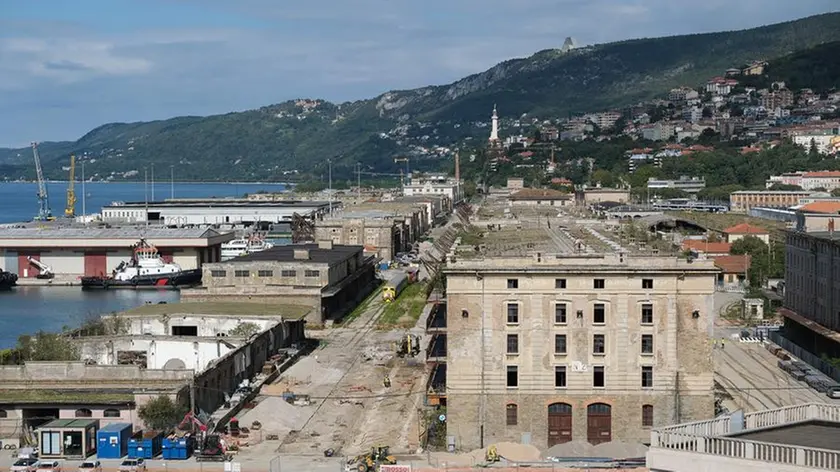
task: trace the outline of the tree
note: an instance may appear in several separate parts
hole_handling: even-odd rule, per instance
[[[750,264],[748,273],[748,277],[751,287],[756,288],[763,287],[768,278],[784,277],[784,245],[772,241],[770,247],[760,239],[754,236],[745,236],[732,244],[730,253],[734,255],[743,255],[745,254],[750,256]]]
[[[787,191],[802,190],[801,186],[796,185],[776,183],[772,185],[769,189],[770,190]]]
[[[42,331],[38,331],[34,336],[26,335],[21,335],[18,339],[17,345],[18,357],[19,361],[76,361],[80,360],[80,353],[78,348],[68,336],[62,334],[50,333]]]
[[[840,188],[836,188],[831,191],[831,195],[834,197],[836,197],[840,196]]]
[[[256,323],[248,322],[242,322],[232,329],[228,334],[235,337],[243,337],[248,338],[251,336],[260,332],[260,327]]]
[[[594,184],[600,183],[604,187],[613,187],[616,182],[614,175],[609,171],[602,169],[598,169],[593,172],[591,180]]]
[[[181,405],[172,400],[169,396],[159,396],[150,400],[138,410],[138,415],[150,429],[161,431],[170,430],[178,425],[189,410],[186,406]]]

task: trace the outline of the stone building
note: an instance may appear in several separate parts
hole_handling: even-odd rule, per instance
[[[335,244],[358,245],[363,245],[365,253],[375,255],[385,260],[392,260],[394,255],[403,249],[401,243],[405,229],[401,221],[396,221],[394,216],[387,213],[358,212],[342,215],[316,223],[315,230],[315,239],[319,241],[330,240]]]
[[[711,418],[714,414],[712,348],[710,340],[714,319],[714,287],[717,271],[710,260],[689,261],[675,258],[616,255],[540,255],[529,258],[458,259],[445,268],[447,277],[446,366],[447,435],[455,438],[457,449],[469,450],[501,441],[527,441],[540,448],[574,440],[586,440],[595,444],[612,440],[647,442],[654,426]]]

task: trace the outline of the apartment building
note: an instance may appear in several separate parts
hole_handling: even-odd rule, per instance
[[[538,254],[533,257],[462,259],[447,264],[447,435],[455,438],[456,447],[465,451],[501,441],[529,442],[540,448],[575,440],[586,440],[594,444],[615,440],[648,442],[652,427],[680,422],[707,419],[714,415],[712,350],[709,340],[715,317],[713,297],[717,271],[711,261],[618,254],[602,255],[558,255]]]
[[[761,190],[745,190],[743,191],[737,191],[730,194],[730,209],[734,212],[747,212],[754,207],[787,208],[799,204],[800,199],[810,196],[812,192],[808,191],[783,191]]]

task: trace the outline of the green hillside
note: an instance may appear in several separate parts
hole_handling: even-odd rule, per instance
[[[586,47],[563,53],[558,49],[539,52],[528,58],[510,60],[448,85],[385,93],[372,99],[340,104],[319,101],[315,108],[299,106],[293,101],[244,112],[205,117],[182,117],[156,122],[102,125],[73,143],[50,143],[40,148],[48,175],[58,177],[69,153],[86,154],[88,174],[104,177],[116,171],[118,180],[125,171],[139,170],[152,163],[162,166],[176,165],[181,178],[218,179],[281,180],[292,170],[319,175],[326,172],[326,159],[333,159],[335,176],[349,176],[358,161],[371,171],[394,172],[399,169],[392,157],[403,152],[412,155],[412,168],[439,168],[447,157],[418,152],[414,146],[449,145],[470,136],[486,136],[485,123],[494,102],[504,117],[519,117],[524,113],[541,118],[565,117],[569,112],[585,112],[620,107],[665,94],[674,85],[696,85],[725,70],[759,59],[771,60],[787,55],[789,67],[799,70],[812,52],[793,54],[822,44],[840,41],[840,14],[832,13],[748,30],[633,40]],[[32,177],[30,150],[0,150],[0,178]],[[824,74],[816,69],[812,78],[801,76],[803,82],[829,74],[838,63],[827,61]]]

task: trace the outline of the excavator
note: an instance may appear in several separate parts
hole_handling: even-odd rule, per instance
[[[389,446],[374,446],[369,453],[363,454],[350,459],[347,466],[351,466],[355,465],[355,470],[359,472],[378,472],[381,465],[392,465],[398,463],[395,457],[389,454]]]
[[[396,342],[395,343],[395,351],[398,357],[402,358],[407,357],[416,357],[420,351],[420,340],[418,336],[407,333]]]

